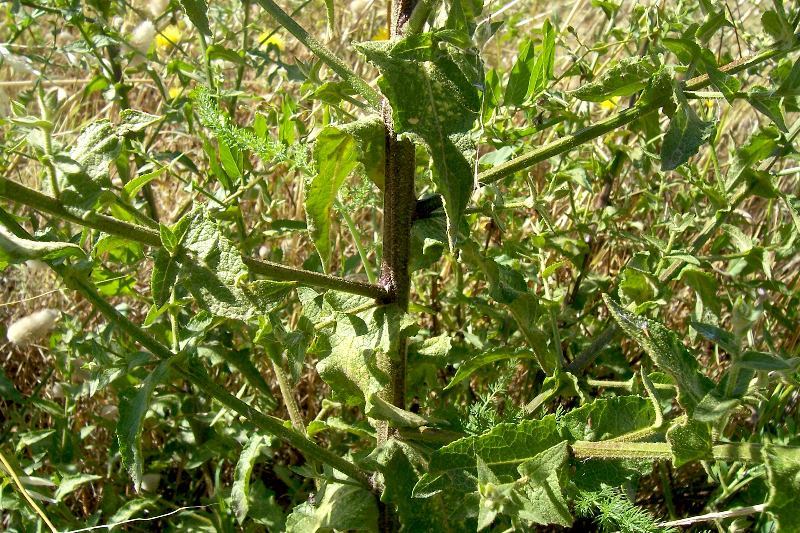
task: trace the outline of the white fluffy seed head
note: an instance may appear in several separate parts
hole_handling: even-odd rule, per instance
[[[146,8],[147,12],[155,19],[162,15],[169,5],[170,0],[152,0],[146,4]]]
[[[143,54],[146,54],[150,47],[156,34],[156,29],[151,20],[145,20],[138,25],[131,33],[129,40],[130,45]]]
[[[59,312],[54,309],[43,309],[20,319],[8,326],[7,335],[8,340],[17,345],[24,345],[37,340],[43,337],[50,332],[59,316]]]

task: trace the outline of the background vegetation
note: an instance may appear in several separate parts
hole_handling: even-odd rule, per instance
[[[800,169],[793,141],[800,130],[799,10],[792,1],[537,1],[425,0],[399,33],[385,0],[281,1],[284,19],[270,1],[14,1],[0,5],[0,339],[0,530],[68,530],[125,522],[128,530],[549,530],[662,531],[680,527],[725,531],[798,531],[798,422]],[[414,195],[408,306],[388,272],[403,225],[383,207],[396,176],[386,163],[386,149],[411,161]],[[413,141],[383,131],[391,123]]]

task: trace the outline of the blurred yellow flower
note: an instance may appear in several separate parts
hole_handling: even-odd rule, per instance
[[[181,87],[174,86],[169,88],[168,92],[169,100],[173,100],[177,98],[181,95],[183,91],[183,87]]]
[[[285,48],[285,42],[283,38],[279,35],[275,33],[269,32],[264,32],[259,35],[258,40],[260,47],[267,49],[270,45],[274,45],[279,51],[283,51]]]
[[[182,33],[179,27],[175,25],[169,25],[160,31],[155,40],[157,49],[166,50],[170,48],[181,41],[182,37]]]
[[[375,33],[372,37],[371,40],[376,41],[388,40],[389,39],[389,35],[388,30],[386,27],[382,27],[377,31]]]
[[[620,97],[616,96],[608,100],[606,100],[600,103],[600,107],[605,110],[613,110],[619,105]]]

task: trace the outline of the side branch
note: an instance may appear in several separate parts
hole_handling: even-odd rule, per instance
[[[359,94],[366,99],[370,106],[379,110],[381,106],[381,99],[377,92],[353,71],[338,57],[328,48],[312,36],[289,15],[284,11],[272,0],[255,0],[265,10],[280,24],[345,81]]]
[[[157,232],[150,229],[121,221],[106,215],[95,213],[76,214],[56,199],[0,176],[0,197],[15,203],[24,205],[78,225],[88,227],[119,236],[153,247],[161,247],[162,243]],[[286,266],[276,263],[248,257],[242,257],[245,263],[251,271],[269,278],[282,281],[294,281],[307,286],[336,290],[368,297],[381,301],[387,300],[387,291],[380,286]]]

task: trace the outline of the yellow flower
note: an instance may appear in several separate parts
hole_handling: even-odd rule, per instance
[[[179,27],[175,25],[169,25],[160,31],[155,40],[157,49],[166,50],[170,48],[181,41],[182,33]]]
[[[618,105],[620,100],[620,96],[615,96],[608,100],[606,100],[600,103],[600,107],[605,110],[614,110]]]
[[[372,36],[371,40],[376,41],[380,41],[387,40],[389,39],[389,35],[388,30],[386,27],[382,27]]]
[[[181,95],[183,91],[183,87],[181,87],[174,86],[169,88],[168,92],[169,100],[173,100],[177,98]]]
[[[264,32],[259,35],[258,40],[260,46],[265,49],[269,47],[270,45],[274,45],[279,51],[283,51],[285,48],[285,42],[283,38],[276,33],[268,32]]]

